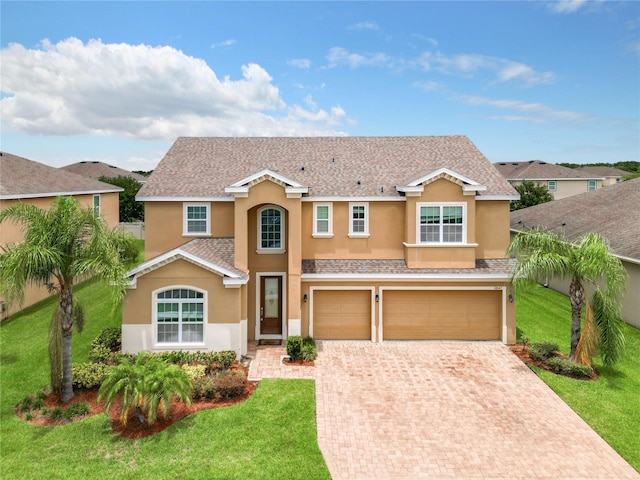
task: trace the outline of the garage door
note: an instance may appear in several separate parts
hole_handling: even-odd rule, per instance
[[[501,291],[492,290],[488,291],[469,290],[449,291],[396,291],[386,290],[383,294],[383,340],[399,339],[488,340],[499,340],[501,336]]]
[[[336,291],[332,290],[315,290],[313,294],[313,336],[317,339],[371,339],[371,292],[367,290]]]

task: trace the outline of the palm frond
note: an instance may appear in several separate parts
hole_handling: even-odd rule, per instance
[[[625,346],[625,339],[623,331],[621,327],[622,321],[620,318],[620,302],[609,297],[601,289],[596,289],[592,298],[592,302],[594,317],[600,337],[599,346],[599,351],[605,366],[609,367],[614,365],[619,361],[623,354]]]
[[[575,360],[578,362],[591,367],[591,360],[596,353],[600,342],[600,334],[593,310],[590,303],[586,300],[585,319],[584,324],[580,338],[576,348]]]

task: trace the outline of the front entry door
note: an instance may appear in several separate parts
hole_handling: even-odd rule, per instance
[[[260,321],[260,335],[282,335],[282,277],[278,276],[262,276],[261,279],[261,290]]]

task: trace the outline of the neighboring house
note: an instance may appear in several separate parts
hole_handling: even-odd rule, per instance
[[[147,179],[145,176],[132,172],[98,161],[82,161],[59,168],[63,170],[91,178],[98,179],[101,177],[111,177],[125,176],[130,177],[136,180],[140,183],[145,183]]]
[[[75,196],[84,207],[93,207],[105,220],[110,227],[117,227],[119,219],[119,201],[118,196],[121,188],[68,172],[4,152],[0,152],[0,210],[17,203],[27,203],[42,208],[49,208],[53,199],[58,196]],[[26,289],[23,306],[13,305],[9,311],[2,298],[0,299],[1,319],[50,295],[46,288],[32,286]],[[0,247],[21,241],[23,237],[21,226],[6,220],[0,224]]]
[[[527,180],[535,182],[546,187],[556,200],[589,191],[597,190],[603,186],[604,176],[597,175],[587,172],[537,160],[522,162],[499,162],[494,164],[498,170],[512,185],[516,186]]]
[[[587,194],[576,195],[572,197],[511,212],[511,228],[513,233],[539,226],[558,232],[562,232],[570,241],[577,241],[588,232],[596,232],[607,238],[614,254],[620,258],[629,275],[626,292],[623,303],[623,317],[626,322],[640,328],[640,179],[634,179]],[[568,282],[554,279],[548,283],[551,287],[566,294],[568,293]]]
[[[188,349],[199,350],[235,350],[239,355],[246,352],[248,341],[310,335],[318,339],[359,339],[377,342],[389,339],[467,339],[515,341],[515,308],[508,278],[513,264],[504,256],[509,243],[509,201],[518,198],[517,193],[465,136],[442,137],[206,138],[178,138],[138,194],[146,209],[146,262],[130,272],[130,288],[123,309],[123,351]]]
[[[622,177],[626,176],[630,174],[629,172],[612,167],[602,166],[585,166],[575,169],[579,171],[585,172],[590,175],[597,177],[604,177],[603,186],[607,186],[618,183],[622,182]]]

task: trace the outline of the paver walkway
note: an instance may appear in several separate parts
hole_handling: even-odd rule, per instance
[[[316,377],[316,388],[318,441],[333,479],[530,479],[640,479],[640,475],[505,346],[497,342],[385,342],[381,344],[350,341],[318,341],[319,355],[314,367],[297,367],[279,366],[283,348],[266,347],[257,350],[248,375],[252,378],[281,377],[287,378]]]

